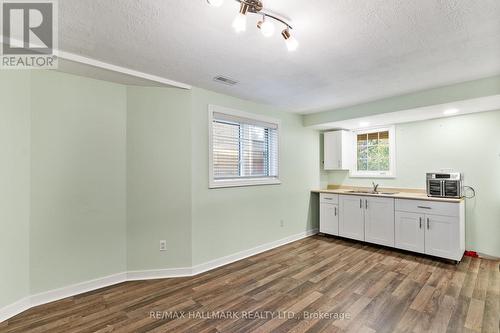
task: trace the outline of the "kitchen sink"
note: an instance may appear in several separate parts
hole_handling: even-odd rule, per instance
[[[351,191],[346,191],[347,193],[360,194],[366,194],[383,195],[394,195],[400,192],[377,192],[365,190],[349,190]]]

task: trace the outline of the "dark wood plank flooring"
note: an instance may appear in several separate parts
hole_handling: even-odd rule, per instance
[[[500,262],[465,257],[459,265],[437,259],[362,243],[317,235],[234,263],[194,277],[132,282],[128,282],[36,307],[0,324],[0,332],[49,332],[54,333],[95,332],[351,332],[500,332]]]

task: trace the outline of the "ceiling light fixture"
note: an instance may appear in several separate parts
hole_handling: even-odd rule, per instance
[[[224,0],[207,0],[207,3],[212,6],[216,7],[220,7],[223,4]]]
[[[367,127],[371,124],[369,122],[363,121],[364,122],[360,122],[359,125],[361,127]]]
[[[265,37],[271,37],[275,31],[275,25],[268,19],[271,19],[284,25],[285,29],[282,31],[282,35],[285,40],[285,43],[289,51],[294,51],[298,48],[299,42],[291,35],[292,26],[288,23],[288,19],[283,18],[276,14],[264,9],[263,4],[261,0],[234,0],[240,3],[240,9],[238,14],[233,21],[232,25],[236,32],[238,33],[246,31],[247,21],[247,13],[257,14],[262,16],[262,20],[258,22],[257,26]],[[207,0],[207,3],[212,6],[217,7],[221,6],[224,0]]]

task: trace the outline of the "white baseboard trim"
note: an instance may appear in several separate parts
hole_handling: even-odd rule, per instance
[[[235,254],[230,255],[197,265],[192,267],[192,275],[200,274],[208,271],[246,258],[290,243],[313,235],[318,233],[318,229],[313,229],[275,241],[269,243],[263,244],[253,248],[239,252]]]
[[[0,308],[0,323],[14,316],[31,308],[30,297],[25,297],[20,300],[8,305],[3,307],[4,308]]]
[[[124,282],[126,281],[127,273],[119,273],[108,276],[79,283],[57,289],[52,290],[36,294],[30,296],[30,302],[32,307],[48,303],[65,298],[102,288]]]
[[[0,309],[0,323],[33,307],[102,288],[128,281],[184,277],[197,275],[208,271],[234,262],[287,244],[313,235],[319,232],[317,228],[275,241],[233,254],[191,267],[154,270],[134,271],[124,272],[92,280],[79,283],[53,290],[32,295]]]
[[[484,253],[478,252],[478,256],[481,258],[490,260],[494,260],[496,261],[500,260],[500,257],[492,256]]]
[[[127,277],[127,273],[119,273],[104,277],[87,281],[56,289],[32,295],[24,298],[17,302],[0,309],[0,323],[33,307],[80,294],[120,283],[125,282]]]
[[[187,267],[185,268],[177,268],[167,269],[153,270],[135,271],[131,271],[127,272],[127,281],[147,280],[156,279],[171,278],[191,276],[192,274],[192,267]]]

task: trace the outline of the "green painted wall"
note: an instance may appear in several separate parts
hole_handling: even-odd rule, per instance
[[[28,71],[2,71],[0,78],[0,308],[12,303],[29,295],[29,219],[30,197],[30,76]]]
[[[348,107],[305,115],[303,120],[304,126],[309,126],[373,115],[391,112],[417,108],[487,96],[500,94],[500,76],[496,76],[487,78],[445,86],[388,98]]]
[[[317,132],[303,127],[300,116],[288,114],[268,107],[200,89],[189,91],[174,89],[128,87],[127,92],[128,123],[127,134],[128,149],[127,158],[127,191],[128,195],[127,226],[128,270],[141,270],[186,267],[202,263],[315,228],[317,221],[317,202],[310,203],[309,189],[319,186],[319,149]],[[282,185],[218,189],[208,189],[208,107],[209,103],[272,116],[282,120]],[[162,238],[167,240],[167,252],[159,252],[159,242]],[[286,222],[284,227],[279,227],[282,219]]]
[[[289,236],[303,232],[317,227],[317,202],[311,202],[310,190],[319,186],[319,137],[317,132],[303,127],[301,116],[282,112],[273,108],[201,89],[194,88],[192,92],[193,96],[192,121],[192,150],[191,154],[192,172],[192,225],[193,264],[199,264]],[[283,184],[251,187],[208,189],[208,104],[212,104],[265,115],[281,119],[282,123],[280,154],[281,159],[280,176]],[[280,220],[284,220],[284,227],[280,227]]]
[[[142,270],[175,267],[191,267],[191,128],[190,124],[191,92],[186,90],[159,88],[128,87],[127,92],[127,194],[127,236],[128,270]],[[159,252],[159,240],[167,240],[167,252]]]
[[[309,189],[319,186],[319,139],[316,131],[302,127],[302,117],[264,106],[200,89],[189,91],[174,89],[129,87],[51,71],[34,71],[9,75],[1,72],[2,92],[2,125],[9,124],[9,130],[2,131],[9,161],[15,162],[0,169],[3,183],[1,195],[8,196],[15,209],[1,211],[8,237],[1,244],[6,255],[0,257],[13,274],[2,274],[2,304],[9,304],[29,294],[34,294],[125,271],[187,267],[309,230],[317,227],[317,199],[310,199]],[[207,111],[209,103],[272,116],[282,120],[281,171],[282,185],[208,190],[208,134]],[[159,252],[160,239],[167,239],[167,252]]]
[[[126,88],[117,84],[49,71],[32,71],[31,128],[32,184],[31,205],[30,262],[31,292],[36,293],[125,271],[126,263]]]
[[[425,173],[447,168],[451,168],[463,172],[465,176],[465,184],[472,186],[476,189],[477,195],[475,199],[467,200],[466,241],[468,249],[495,256],[500,258],[500,111],[495,111],[396,125],[397,175],[396,179],[376,179],[383,186],[419,188],[425,188]],[[347,172],[329,172],[329,183],[336,184],[371,186],[371,179],[350,178]]]
[[[36,293],[129,270],[176,268],[199,264],[315,228],[318,220],[317,196],[310,196],[310,190],[331,183],[366,185],[368,180],[351,179],[344,173],[326,173],[320,169],[321,148],[318,132],[303,126],[302,117],[263,105],[196,88],[191,91],[174,89],[129,87],[50,71],[0,72],[0,132],[4,163],[0,163],[1,204],[15,209],[0,209],[3,231],[0,235],[0,262],[8,271],[0,276],[0,305],[10,303],[31,293]],[[466,174],[467,183],[477,188],[478,197],[468,203],[467,245],[471,249],[500,256],[500,247],[498,242],[500,207],[499,143],[500,111],[401,125],[397,127],[398,179],[380,181],[385,186],[424,187],[424,173],[433,168],[457,168]],[[281,145],[281,185],[216,189],[208,190],[208,103],[274,117],[282,120]],[[167,252],[159,252],[160,239],[167,239]]]

